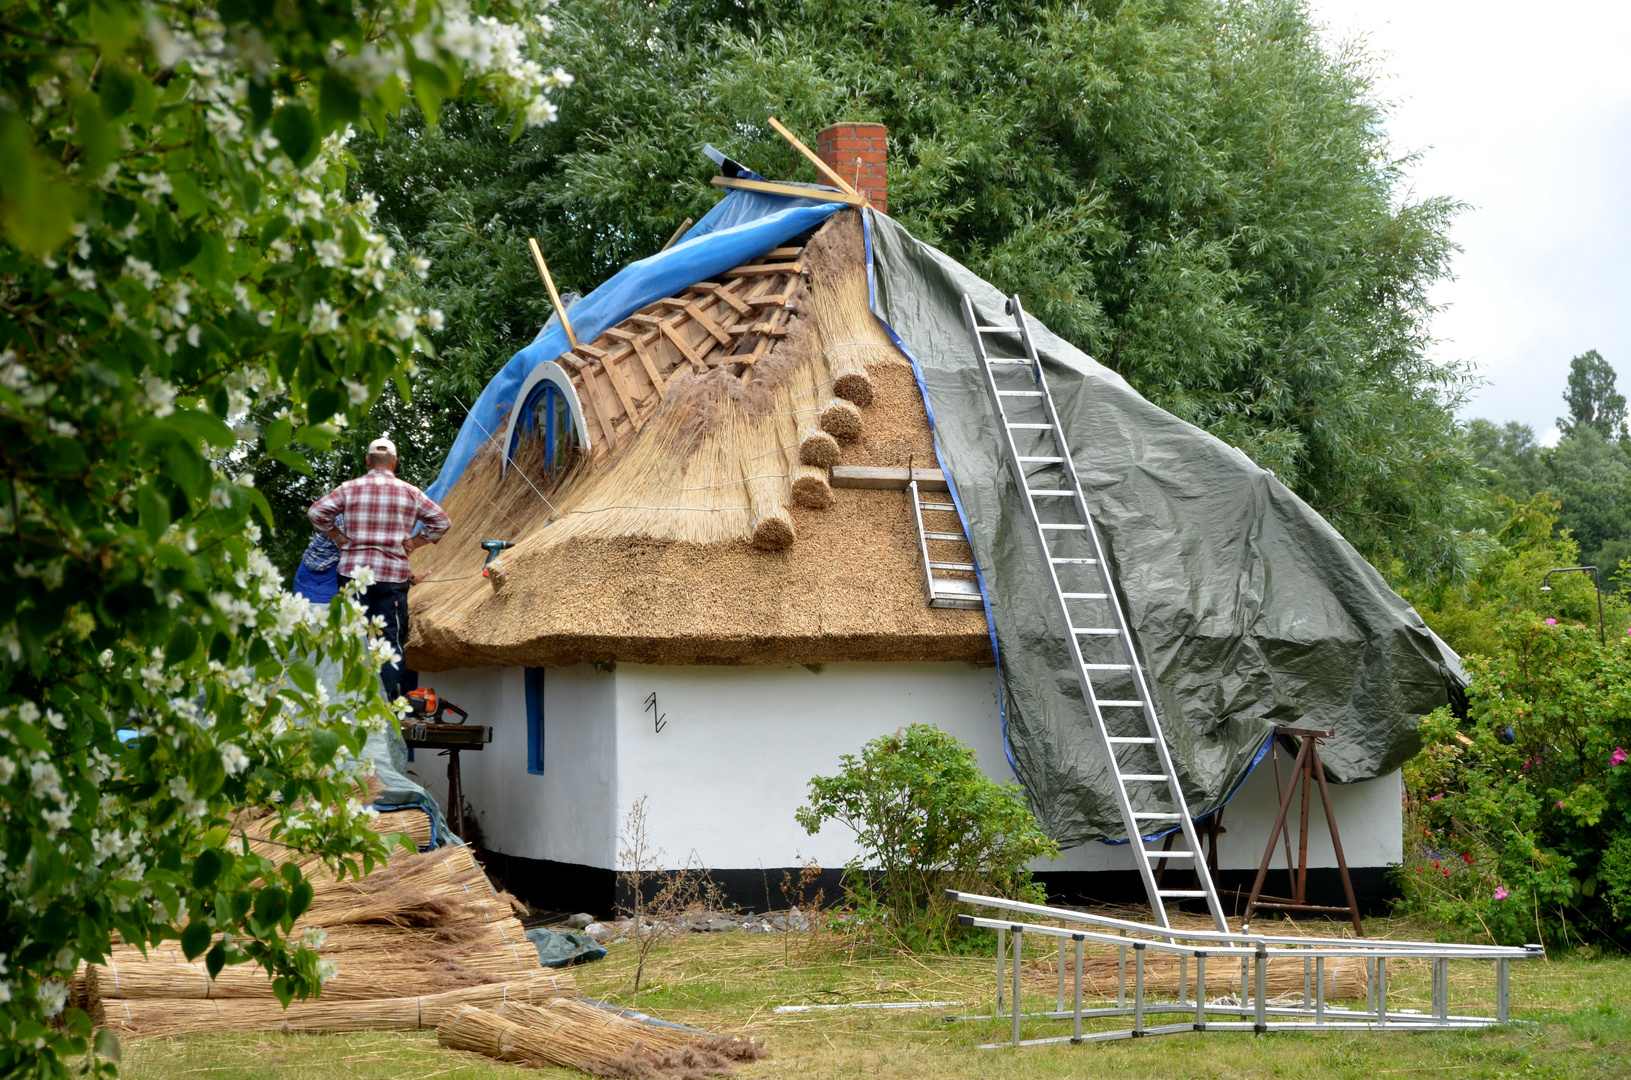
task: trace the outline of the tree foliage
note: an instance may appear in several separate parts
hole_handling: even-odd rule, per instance
[[[411,355],[438,320],[398,294],[406,267],[372,221],[373,199],[348,197],[351,124],[384,120],[411,98],[430,113],[461,84],[488,87],[511,130],[550,119],[552,78],[532,56],[544,26],[503,22],[510,8],[449,1],[404,7],[325,0],[222,0],[221,5],[17,0],[0,21],[0,410],[0,788],[0,1075],[67,1076],[69,1056],[88,1052],[87,1070],[110,1072],[118,1043],[64,998],[75,965],[105,956],[113,934],[134,945],[179,938],[186,956],[266,967],[282,999],[317,993],[327,972],[313,948],[288,934],[313,893],[297,863],[313,854],[338,873],[364,873],[385,848],[364,823],[365,737],[393,719],[374,674],[388,650],[348,599],[321,611],[284,592],[250,516],[273,517],[254,477],[274,466],[302,472],[391,383],[406,397]],[[233,830],[249,807],[266,816],[288,859],[255,856]],[[332,691],[315,674],[325,659],[342,671]]]
[[[861,854],[847,869],[846,888],[852,909],[839,926],[913,947],[947,947],[954,938],[956,907],[943,896],[947,888],[1042,902],[1046,896],[1032,880],[1028,865],[1034,859],[1058,856],[1058,845],[1042,831],[1017,784],[1000,785],[982,773],[973,751],[934,725],[915,724],[865,744],[858,756],[844,754],[838,775],[811,779],[809,803],[797,810],[797,821],[813,836],[830,820],[854,831]]]
[[[1557,421],[1559,429],[1566,435],[1571,435],[1589,426],[1605,439],[1626,439],[1628,435],[1626,423],[1627,405],[1625,396],[1617,391],[1615,371],[1596,349],[1572,358],[1565,396],[1570,415]]]
[[[556,48],[583,81],[564,103],[561,122],[510,143],[482,108],[447,110],[437,132],[410,116],[360,152],[366,184],[382,198],[382,220],[436,261],[423,299],[449,314],[423,400],[450,428],[488,376],[530,337],[549,309],[524,243],[536,234],[562,287],[587,291],[630,260],[652,254],[686,216],[699,217],[717,200],[700,147],[711,142],[774,179],[817,180],[815,172],[765,124],[773,114],[807,138],[838,119],[880,120],[891,130],[890,211],[911,230],[1025,301],[1048,325],[1123,374],[1154,401],[1232,442],[1277,473],[1377,561],[1428,578],[1454,565],[1469,459],[1450,419],[1462,375],[1426,361],[1428,286],[1446,271],[1451,202],[1410,200],[1402,185],[1408,162],[1389,155],[1370,60],[1357,49],[1326,49],[1299,2],[934,3],[928,0],[582,0],[563,11]]]

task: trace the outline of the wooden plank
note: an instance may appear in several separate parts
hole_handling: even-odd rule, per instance
[[[592,369],[585,367],[579,373],[581,382],[579,398],[586,406],[586,411],[593,419],[604,437],[600,444],[614,449],[618,441],[615,433],[612,429],[610,420],[605,416],[603,406],[598,394],[598,388],[594,384]]]
[[[796,256],[804,249],[800,247],[783,246],[775,248],[758,258],[783,258]]]
[[[674,232],[669,239],[660,250],[665,251],[680,239],[680,238],[694,223],[692,218],[687,216],[681,224]]]
[[[641,313],[637,313],[629,317],[630,321],[656,328],[660,328],[664,320],[660,317],[653,315]]]
[[[634,403],[633,396],[622,374],[611,360],[603,363],[603,369],[607,375],[617,397],[621,403],[634,431],[638,433],[644,425]]]
[[[812,162],[820,173],[832,181],[837,188],[853,196],[859,197],[860,193],[836,171],[798,139],[774,117],[767,117],[771,127],[786,140],[802,155]]]
[[[747,303],[755,307],[784,306],[791,298],[791,292],[784,293],[751,299]]]
[[[751,306],[736,296],[728,287],[715,283],[705,283],[694,287],[701,289],[705,289],[742,315],[750,315],[752,310]]]
[[[759,360],[771,344],[773,336],[780,336],[773,333],[779,326],[781,319],[785,312],[778,308],[772,315],[769,326],[749,358],[743,362],[751,366]]]
[[[671,326],[669,322],[663,321],[658,324],[659,330],[680,353],[684,357],[700,370],[706,367],[704,362],[683,339],[675,327]]]
[[[605,335],[620,341],[631,343],[638,339],[639,335],[631,331],[624,330],[618,327],[613,327],[605,330]]]
[[[804,264],[797,262],[790,263],[777,263],[739,266],[726,272],[726,276],[743,277],[774,275],[798,275],[804,271]]]
[[[920,490],[949,491],[943,470],[922,468],[911,469],[894,467],[845,466],[838,465],[831,468],[830,483],[832,487],[904,491],[911,480],[916,479]]]
[[[804,188],[793,185],[720,176],[715,175],[709,182],[715,186],[735,190],[747,190],[796,198],[804,198],[825,202],[835,202],[858,207],[868,205],[866,199],[840,192],[827,191],[817,188]]]
[[[589,359],[603,361],[606,355],[605,351],[585,343],[581,343],[576,346],[574,351]]]
[[[635,336],[630,338],[630,343],[648,376],[652,381],[660,400],[666,396],[666,386],[665,381],[659,372],[652,357],[639,337]]]
[[[716,323],[711,319],[694,303],[687,302],[684,309],[698,324],[720,343],[727,345],[731,342],[730,336]]]

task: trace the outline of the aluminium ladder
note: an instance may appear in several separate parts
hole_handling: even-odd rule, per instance
[[[1047,570],[1045,577],[1058,608],[1092,728],[1106,760],[1137,867],[1159,927],[1170,928],[1166,902],[1204,898],[1219,931],[1229,929],[1215,885],[1202,862],[1199,835],[1191,819],[1117,592],[1106,564],[1103,545],[1084,498],[1067,443],[1018,296],[1008,299],[1004,313],[1014,316],[1013,326],[982,326],[966,293],[961,307],[1002,434],[1002,442]],[[1159,859],[1190,860],[1200,888],[1161,889],[1153,865]],[[1160,835],[1181,829],[1187,851],[1159,851],[1146,848],[1147,834]],[[987,341],[1019,346],[1022,356],[991,356]]]

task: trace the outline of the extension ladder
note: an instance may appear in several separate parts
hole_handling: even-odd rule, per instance
[[[1187,807],[1120,600],[1105,561],[1104,548],[1084,498],[1068,446],[1018,296],[1008,299],[1004,313],[1014,316],[1013,326],[981,326],[969,296],[963,295],[962,310],[1002,434],[1002,442],[1047,571],[1045,579],[1057,605],[1090,721],[1109,768],[1131,849],[1157,924],[1168,929],[1167,902],[1204,898],[1219,931],[1228,929],[1216,887],[1203,862],[1199,837]],[[1200,888],[1161,889],[1153,865],[1161,859],[1190,860]],[[1188,850],[1158,851],[1145,844],[1175,829],[1181,830]],[[1023,356],[990,356],[986,341],[1017,343]]]

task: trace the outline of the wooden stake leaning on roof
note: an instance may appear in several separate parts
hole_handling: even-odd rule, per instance
[[[862,199],[863,203],[870,204],[861,193],[797,138],[773,116],[768,118],[769,125],[814,165],[821,174],[831,180],[835,186],[848,194]]]
[[[529,237],[528,243],[537,267],[544,281],[554,309],[560,320],[571,347],[575,349],[579,346],[565,308],[562,303],[543,256],[539,245],[535,238]]]
[[[681,224],[674,232],[669,239],[659,251],[664,251],[673,246],[680,238],[694,223],[693,219],[687,216]]]
[[[747,190],[826,202],[836,202],[858,207],[868,205],[864,197],[787,184],[727,177],[715,175],[710,181],[712,185],[728,189]]]

